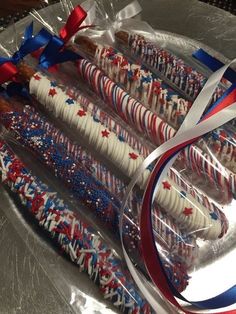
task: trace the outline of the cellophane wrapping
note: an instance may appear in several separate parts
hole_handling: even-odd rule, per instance
[[[7,86],[8,93],[3,92],[1,96],[1,123],[4,127],[3,141],[14,142],[14,149],[23,156],[30,155],[34,161],[26,165],[30,168],[40,168],[53,188],[52,195],[60,187],[71,211],[70,215],[89,221],[96,244],[100,242],[107,254],[90,252],[83,258],[71,249],[87,250],[86,245],[68,235],[65,230],[48,230],[41,224],[59,243],[67,255],[99,285],[105,297],[121,311],[131,313],[138,311],[148,313],[153,312],[125,267],[119,237],[119,216],[128,183],[144,160],[155,148],[175,135],[197,95],[203,87],[210,73],[184,54],[175,55],[168,46],[158,47],[154,30],[145,22],[130,20],[115,24],[115,42],[108,40],[105,27],[109,27],[110,17],[104,22],[101,18],[103,10],[100,6],[96,22],[97,28],[79,32],[73,42],[68,43],[68,48],[79,53],[83,58],[46,71],[37,67],[36,59],[29,57],[18,65],[20,83],[24,86],[24,94],[9,96],[12,86]],[[234,221],[232,210],[235,194],[235,135],[233,123],[229,123],[208,134],[197,142],[180,152],[178,159],[170,169],[157,193],[152,212],[152,223],[154,238],[166,275],[178,291],[191,299],[205,299],[221,291],[222,287],[210,284],[216,270],[232,258],[232,242],[234,231]],[[122,229],[125,248],[137,269],[143,277],[144,283],[153,293],[157,293],[145,269],[140,242],[139,219],[143,192],[154,165],[150,165],[141,176],[125,207]],[[62,1],[61,10],[51,18],[50,10],[32,14],[55,35],[65,23],[67,13],[71,8],[67,1]],[[212,97],[211,105],[222,96],[230,83],[223,80]],[[15,195],[20,193],[12,182],[18,179],[10,177],[11,183],[5,182]],[[207,283],[196,296],[196,288],[203,277]],[[232,276],[222,281],[225,289],[233,282]],[[11,41],[4,49],[11,54],[14,46]],[[21,201],[32,212],[32,203],[28,204],[20,194]],[[63,294],[68,295],[68,284],[60,288]],[[102,268],[106,263],[115,265],[111,273],[108,267]],[[159,297],[163,311],[169,313],[172,309],[166,308]],[[57,212],[51,214],[54,225],[57,221]],[[104,265],[99,263],[99,254],[103,255]],[[87,232],[83,228],[81,237]],[[64,235],[55,237],[56,232]],[[17,172],[22,170],[18,164]],[[36,30],[41,27],[36,23]],[[2,149],[7,145],[3,142]]]

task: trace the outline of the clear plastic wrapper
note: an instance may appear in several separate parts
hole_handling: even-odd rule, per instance
[[[103,62],[103,70],[106,70],[112,79],[119,81],[119,86],[115,85],[105,76],[99,74],[99,70],[83,59],[78,61],[78,67],[80,75],[88,82],[94,91],[99,95],[124,119],[129,122],[140,131],[145,131],[153,143],[159,144],[171,137],[176,133],[175,129],[183,120],[186,113],[187,113],[190,102],[186,101],[165,84],[161,85],[161,81],[150,73],[146,73],[145,67],[141,72],[139,64],[133,64],[133,70],[129,71],[129,63],[128,58],[124,57],[124,63],[120,72],[116,70],[121,64],[115,64],[120,57],[122,65],[122,55],[115,56],[115,50],[109,47],[106,58],[108,63]],[[221,164],[216,161],[211,154],[206,153],[202,149],[204,145],[201,141],[198,146],[193,146],[185,150],[181,155],[179,165],[179,170],[183,170],[183,164],[193,171],[186,172],[186,176],[192,176],[199,188],[203,188],[206,184],[213,186],[208,191],[210,196],[217,199],[220,203],[229,202],[234,192],[234,187],[233,183],[229,183],[231,177],[235,177],[230,171],[226,175],[222,170]],[[84,47],[84,54],[91,58],[91,53],[96,55],[96,45],[87,39],[83,37],[84,43],[80,43],[80,50]],[[124,87],[135,99],[130,97],[126,105],[121,104],[127,95],[124,90],[119,87],[121,82]],[[158,110],[158,112],[148,106],[150,111],[146,111],[142,104],[151,101]],[[36,17],[47,26],[49,19],[45,14],[42,16],[35,14]],[[150,87],[155,90],[155,95],[150,98]],[[146,23],[143,23],[146,32],[151,30]],[[128,106],[134,106],[133,112],[127,111]],[[92,30],[92,36],[93,36],[98,34]],[[140,111],[141,118],[135,113]],[[196,170],[198,174],[196,178],[195,174]],[[137,76],[133,75],[136,70]],[[152,120],[152,124],[147,122]],[[214,192],[217,187],[217,193]],[[131,24],[137,23],[132,21]],[[113,65],[109,68],[110,63]],[[93,77],[89,72],[93,73]],[[138,100],[134,103],[134,99]],[[119,73],[122,73],[120,78]],[[106,88],[103,87],[106,83]]]
[[[84,210],[80,204],[76,209],[71,210],[69,205],[59,198],[54,190],[50,188],[31,173],[14,153],[4,140],[1,140],[1,163],[2,181],[4,184],[27,210],[43,230],[45,230],[47,237],[52,238],[57,246],[79,267],[80,271],[86,272],[95,283],[97,283],[104,295],[105,299],[109,300],[123,312],[140,312],[151,313],[151,309],[139,293],[127,271],[123,268],[122,263],[116,251],[111,248],[107,245],[100,232],[97,233],[84,217],[84,213],[81,218],[80,211]],[[7,138],[11,142],[9,134],[4,134],[3,137]],[[72,208],[75,208],[75,201]],[[73,203],[70,199],[69,204]]]
[[[130,127],[126,127],[122,121],[111,113],[103,103],[97,107],[98,102],[96,98],[90,98],[74,88],[75,84],[70,78],[74,72],[72,65],[58,68],[61,73],[54,75],[46,74],[36,70],[25,63],[20,63],[18,67],[20,81],[25,83],[34,99],[38,100],[45,109],[51,113],[51,120],[65,129],[69,127],[78,132],[72,136],[72,132],[68,131],[68,137],[81,136],[87,151],[72,142],[62,133],[29,107],[22,108],[14,99],[1,99],[1,122],[10,130],[17,141],[27,147],[61,179],[80,201],[97,212],[98,216],[115,229],[119,220],[113,214],[118,213],[124,191],[122,190],[127,183],[127,178],[131,178],[137,168],[153,148],[152,144],[134,135]],[[211,156],[206,148],[205,153],[201,150],[203,144],[185,151],[163,181],[156,198],[157,208],[153,210],[153,228],[157,237],[157,245],[166,266],[166,273],[180,291],[185,290],[188,279],[187,271],[194,269],[198,259],[196,241],[203,247],[207,245],[198,239],[215,240],[211,243],[220,243],[219,238],[224,238],[228,228],[228,218],[216,202],[227,204],[231,201],[234,192],[231,172]],[[145,92],[141,91],[142,96],[136,94],[134,99],[128,95],[118,86],[107,80],[110,85],[107,92],[99,82],[93,81],[92,75],[96,74],[101,81],[107,77],[85,59],[78,62],[78,68],[94,89],[110,106],[117,105],[116,109],[123,120],[143,131],[156,143],[160,144],[173,135],[175,131],[164,121],[160,119],[158,129],[149,129],[149,122],[160,118],[156,115],[151,116],[141,103],[145,100]],[[133,209],[127,213],[127,217],[135,225],[134,229],[124,232],[125,243],[134,262],[141,268],[136,261],[142,259],[138,241],[138,217],[141,195],[138,190],[129,207]],[[127,97],[131,108],[137,106],[136,112],[128,112],[128,107],[123,111],[124,102],[116,103],[109,93],[113,87],[119,97]],[[194,171],[204,172],[208,180],[205,186],[211,181],[213,186],[208,191],[204,191],[204,179],[200,178],[199,182],[195,182],[196,177],[189,170],[185,171],[186,164],[191,166]],[[108,70],[113,80],[120,80],[125,86],[126,78],[126,72],[117,72],[117,77],[109,65],[99,65]],[[89,189],[84,190],[73,180],[83,169],[85,180],[89,180]],[[147,169],[140,180],[139,188],[143,189],[151,170]],[[214,144],[210,133],[208,146],[211,148]],[[214,190],[215,185],[222,189],[221,193]],[[99,156],[105,163],[101,163],[94,156]],[[126,87],[132,95],[132,89],[127,83]],[[175,118],[173,124],[182,123]],[[126,179],[120,179],[120,172]],[[101,209],[106,202],[106,210]],[[28,104],[34,103],[31,98]],[[222,156],[220,161],[225,164]],[[184,178],[181,172],[185,172]],[[200,190],[193,185],[199,186]]]

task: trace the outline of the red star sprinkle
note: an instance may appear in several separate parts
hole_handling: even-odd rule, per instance
[[[38,81],[42,79],[41,78],[39,75],[36,74],[32,77],[34,77],[34,79]]]
[[[77,114],[78,115],[81,117],[86,116],[86,112],[82,109],[80,109]]]
[[[102,137],[104,137],[108,138],[110,133],[106,130],[105,130],[100,133],[102,133]]]
[[[171,188],[171,184],[167,181],[163,181],[165,182],[162,182],[164,190],[165,189],[166,189],[170,190]]]
[[[176,111],[175,115],[177,116],[181,116],[182,114],[182,112],[180,111]]]
[[[221,130],[220,133],[220,137],[224,138],[223,139],[223,140],[227,138],[227,135],[225,131]]]
[[[121,62],[121,67],[124,67],[128,65],[128,63],[126,59],[123,59],[122,64]]]
[[[192,215],[193,208],[188,208],[186,206],[183,212],[183,213],[185,216],[189,216]]]
[[[53,88],[54,89],[50,89],[48,95],[54,97],[57,93],[55,89]]]
[[[138,155],[134,153],[129,153],[130,158],[134,160],[136,160],[138,157]]]

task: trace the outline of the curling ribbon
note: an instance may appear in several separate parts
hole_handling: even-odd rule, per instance
[[[210,55],[205,51],[203,49],[199,49],[193,53],[192,56],[206,66],[212,71],[214,72],[221,68],[221,67],[225,65],[220,61],[214,57]],[[233,69],[229,68],[230,69],[227,69],[224,75],[224,79],[225,78],[232,83],[235,83],[236,81],[236,73]]]
[[[236,302],[236,288],[235,286],[226,291],[222,294],[208,300],[197,302],[191,302],[184,299],[180,294],[175,291],[166,277],[154,242],[150,217],[151,206],[162,177],[166,175],[168,169],[173,163],[180,149],[193,142],[201,136],[226,123],[236,117],[236,85],[232,86],[204,117],[199,123],[199,121],[204,111],[207,107],[215,90],[222,78],[225,72],[231,64],[235,63],[236,59],[224,66],[216,72],[209,78],[204,87],[197,97],[181,127],[174,138],[167,141],[150,154],[136,172],[127,189],[127,194],[123,200],[120,218],[120,235],[125,259],[128,267],[134,279],[144,296],[156,312],[161,310],[160,304],[156,300],[150,292],[142,277],[132,263],[125,249],[122,236],[123,216],[125,206],[131,192],[139,177],[143,172],[152,162],[161,157],[157,163],[148,182],[148,186],[145,192],[143,202],[140,225],[141,233],[141,238],[144,260],[149,274],[161,293],[174,307],[182,312],[189,314],[193,313],[183,308],[174,297],[174,295],[183,300],[199,308],[204,309],[209,308],[214,309],[227,306]],[[220,313],[236,313],[236,310],[226,311]]]
[[[72,11],[69,16],[65,25],[59,32],[59,37],[55,35],[52,36],[51,39],[40,56],[39,61],[39,65],[44,68],[48,68],[53,66],[57,64],[63,63],[69,61],[73,61],[82,58],[78,54],[64,48],[66,44],[79,30],[86,28],[91,27],[91,25],[81,25],[85,20],[87,16],[86,11],[81,7],[83,6],[77,5]],[[93,10],[89,12],[93,12]]]
[[[0,74],[1,72],[0,80],[0,84],[2,84],[14,78],[18,71],[16,65],[26,56],[39,49],[47,44],[51,37],[51,36],[45,29],[41,29],[39,33],[37,35],[33,36],[33,22],[25,29],[24,38],[18,51],[15,52],[12,57],[0,57]]]

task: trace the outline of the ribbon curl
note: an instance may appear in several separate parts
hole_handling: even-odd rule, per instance
[[[52,36],[50,41],[40,56],[39,61],[39,65],[47,69],[55,65],[69,61],[73,61],[77,60],[81,58],[81,56],[69,50],[65,49],[66,43],[80,30],[87,28],[92,26],[90,25],[82,25],[86,18],[88,13],[79,5],[77,5],[70,14],[64,27],[59,31],[59,37],[55,35]]]
[[[223,75],[230,65],[236,61],[236,59],[229,64],[220,69],[211,76],[196,99],[185,120],[175,137],[166,142],[149,155],[137,171],[127,189],[127,194],[123,201],[120,219],[120,234],[125,258],[129,269],[134,279],[142,292],[155,311],[160,310],[160,306],[150,293],[148,289],[143,282],[142,279],[132,263],[125,249],[122,236],[123,216],[124,209],[130,193],[143,171],[155,160],[162,156],[157,163],[149,180],[147,188],[144,195],[141,217],[140,230],[141,228],[141,242],[143,250],[144,260],[151,278],[161,292],[173,306],[188,314],[192,313],[182,308],[175,298],[174,295],[183,300],[202,309],[209,308],[214,309],[230,305],[236,301],[236,286],[229,289],[222,294],[214,298],[208,300],[197,302],[193,302],[186,300],[173,288],[165,275],[154,241],[152,231],[152,227],[150,215],[152,202],[153,202],[161,178],[166,174],[168,169],[174,161],[179,150],[186,145],[189,145],[199,137],[224,124],[232,119],[236,117],[236,87],[234,84],[225,94],[211,109],[204,118],[199,122],[200,119]],[[227,311],[221,313],[236,313],[236,311]]]
[[[0,57],[0,71],[1,75],[0,80],[0,84],[2,84],[14,78],[15,76],[18,72],[16,65],[28,55],[36,51],[47,44],[51,38],[51,36],[44,28],[40,30],[40,32],[34,36],[33,35],[33,22],[25,29],[24,38],[18,51],[15,52],[12,56],[13,57]]]

